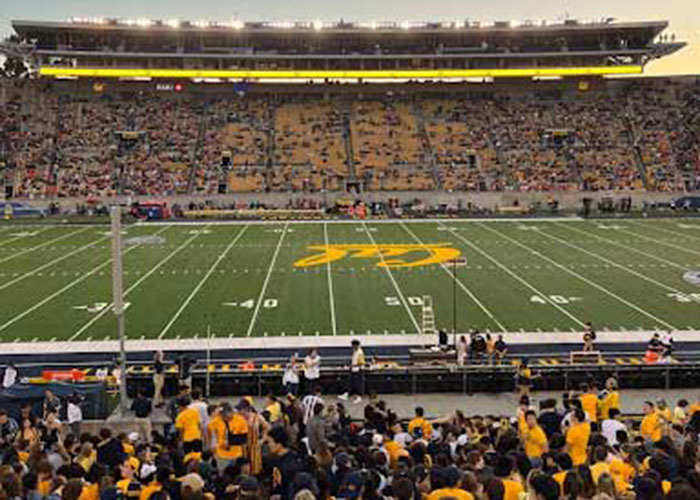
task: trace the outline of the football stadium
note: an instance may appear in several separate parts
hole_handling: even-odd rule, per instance
[[[608,17],[581,21],[567,16],[556,21],[270,21],[73,17],[65,21],[18,18],[9,22],[10,34],[0,42],[0,365],[0,499],[148,499],[412,500],[699,499],[700,484],[700,76],[648,76],[648,68],[690,49],[665,20],[627,21]]]

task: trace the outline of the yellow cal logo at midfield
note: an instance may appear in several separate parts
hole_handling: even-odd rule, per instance
[[[448,243],[440,243],[436,244],[338,244],[309,246],[308,249],[320,253],[294,262],[294,267],[312,267],[339,260],[349,255],[352,258],[376,258],[381,260],[375,266],[392,268],[411,267],[419,267],[442,263],[458,258],[461,254],[460,250],[450,247]],[[408,256],[409,254],[424,255],[418,260],[409,260],[399,259],[394,257]]]

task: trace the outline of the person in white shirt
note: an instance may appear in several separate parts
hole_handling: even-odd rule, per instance
[[[299,366],[297,360],[297,354],[293,354],[290,359],[284,370],[282,384],[286,393],[296,396],[298,392],[299,380]]]
[[[363,370],[366,363],[365,356],[360,344],[360,340],[354,339],[351,344],[353,350],[352,354],[350,372],[350,381],[349,379],[350,390],[338,397],[342,400],[347,400],[350,394],[356,395],[354,396],[353,403],[358,404],[362,401],[363,383]]]
[[[82,410],[80,406],[82,402],[82,398],[78,393],[74,392],[68,400],[67,411],[67,420],[72,434],[79,439],[81,434],[81,425],[83,418]]]
[[[619,443],[618,438],[618,432],[621,431],[628,432],[626,425],[618,420],[620,413],[619,409],[613,408],[609,410],[609,418],[601,422],[601,433],[607,440],[609,445],[613,446]]]
[[[303,422],[305,426],[313,415],[314,408],[316,404],[324,404],[322,397],[321,399],[322,390],[320,385],[316,385],[314,388],[314,392],[305,396],[302,400],[302,407],[304,412],[303,417]]]
[[[456,346],[457,360],[457,364],[462,367],[466,361],[468,353],[468,344],[465,336],[460,336]]]
[[[309,392],[313,391],[320,377],[320,372],[321,358],[317,351],[314,347],[304,359],[304,376],[307,382],[306,387],[306,391]]]
[[[196,387],[191,390],[192,401],[188,407],[198,410],[200,417],[200,425],[205,446],[207,443],[209,418],[208,405],[202,398],[202,390],[198,387]]]
[[[15,385],[17,378],[17,370],[14,364],[10,363],[6,366],[3,378],[3,388],[8,389]]]

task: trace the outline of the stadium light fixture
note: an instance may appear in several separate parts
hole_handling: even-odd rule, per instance
[[[152,26],[154,24],[153,21],[145,18],[140,18],[136,20],[136,25],[140,27],[145,28]]]
[[[197,20],[193,23],[195,27],[200,28],[205,28],[209,27],[210,24],[209,21],[201,19]]]
[[[319,31],[323,29],[323,24],[321,20],[318,19],[313,22],[313,26],[314,30]]]
[[[408,21],[403,21],[402,23],[401,21],[400,27],[405,30],[407,30],[411,29],[411,23]]]
[[[242,29],[246,26],[245,25],[244,21],[237,19],[233,20],[232,20],[228,23],[229,27],[238,30]]]
[[[170,19],[164,22],[164,24],[169,27],[176,29],[180,27],[181,23],[180,24],[180,20],[176,19]]]
[[[62,77],[110,78],[134,77],[167,78],[181,78],[185,79],[204,78],[277,79],[307,80],[314,79],[429,79],[438,80],[450,78],[525,78],[555,76],[592,76],[641,74],[644,70],[642,65],[622,65],[616,66],[570,67],[529,68],[462,70],[292,70],[222,70],[119,68],[104,68],[43,66],[39,70],[39,76]]]

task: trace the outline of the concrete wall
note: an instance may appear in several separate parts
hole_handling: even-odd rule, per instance
[[[557,200],[561,209],[580,209],[583,197],[591,198],[595,201],[608,197],[616,201],[627,196],[632,197],[633,208],[641,208],[644,202],[667,202],[674,198],[687,195],[687,193],[667,193],[622,191],[606,192],[469,192],[431,192],[407,191],[405,192],[370,192],[357,195],[344,192],[312,193],[246,193],[204,196],[185,195],[157,198],[166,201],[171,205],[175,203],[183,204],[211,202],[216,206],[228,206],[232,204],[247,204],[253,202],[265,203],[269,206],[283,208],[289,203],[298,200],[313,200],[320,204],[332,205],[337,200],[361,200],[367,202],[377,202],[398,199],[400,203],[420,200],[429,205],[446,204],[455,208],[460,202],[464,208],[469,203],[484,208],[491,208],[513,206],[516,200],[522,208],[538,202],[545,204],[551,199]],[[78,198],[18,200],[32,206],[43,207],[54,201],[60,204],[64,210],[73,210],[77,204],[84,204],[86,199]],[[129,203],[143,199],[154,199],[153,197],[120,197],[102,200],[105,203]]]

